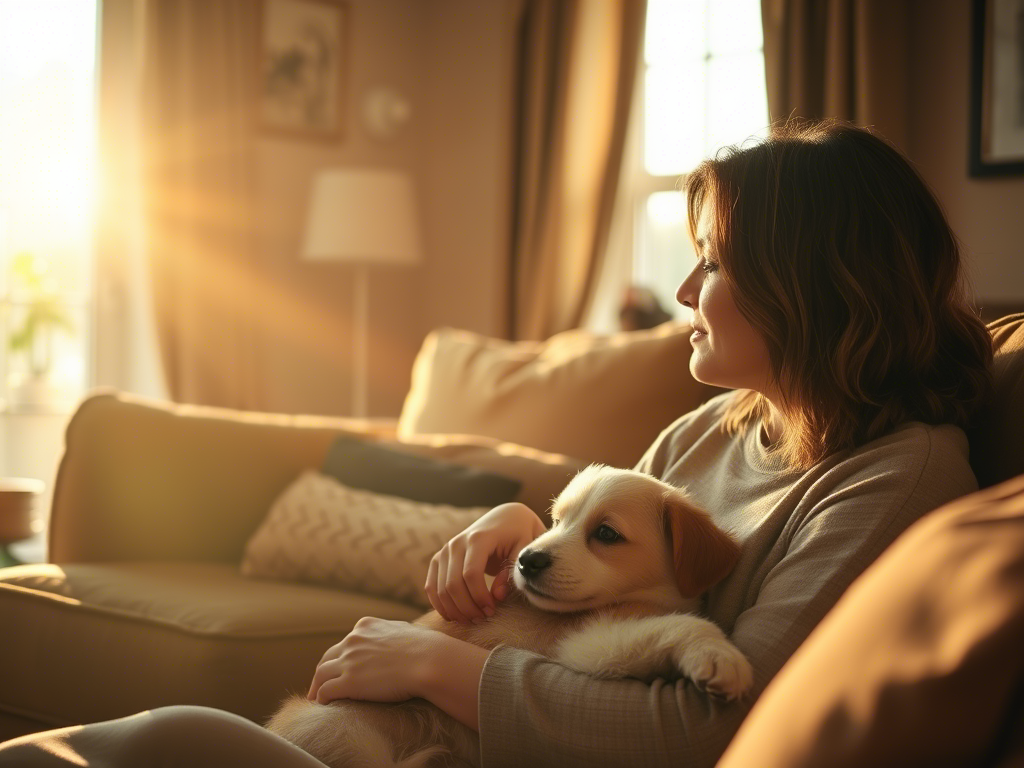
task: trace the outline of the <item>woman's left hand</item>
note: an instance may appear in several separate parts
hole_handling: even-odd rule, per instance
[[[333,700],[345,698],[384,702],[401,701],[421,696],[425,670],[429,663],[431,651],[437,647],[437,640],[446,636],[438,632],[405,622],[363,617],[342,641],[329,649],[319,663],[307,696],[309,700],[325,704]]]

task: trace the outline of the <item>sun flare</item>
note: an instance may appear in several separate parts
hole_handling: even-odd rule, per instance
[[[0,134],[0,259],[25,250],[61,258],[83,258],[89,246],[95,193],[95,116],[96,0],[0,0]]]

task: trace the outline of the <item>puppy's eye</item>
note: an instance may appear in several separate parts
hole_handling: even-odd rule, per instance
[[[602,524],[595,530],[594,535],[596,538],[604,543],[613,543],[623,539],[616,531],[606,524]]]

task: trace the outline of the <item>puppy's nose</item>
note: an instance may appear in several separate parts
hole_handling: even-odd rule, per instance
[[[546,553],[542,551],[523,551],[520,555],[518,561],[518,568],[521,574],[527,578],[532,578],[536,576],[551,564],[551,557]]]

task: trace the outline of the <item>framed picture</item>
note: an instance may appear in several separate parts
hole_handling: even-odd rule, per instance
[[[338,0],[263,0],[260,20],[258,78],[256,105],[258,123],[263,131],[298,138],[338,141],[343,133],[347,6]]]
[[[971,71],[969,172],[972,177],[1024,174],[1024,0],[973,0]]]

